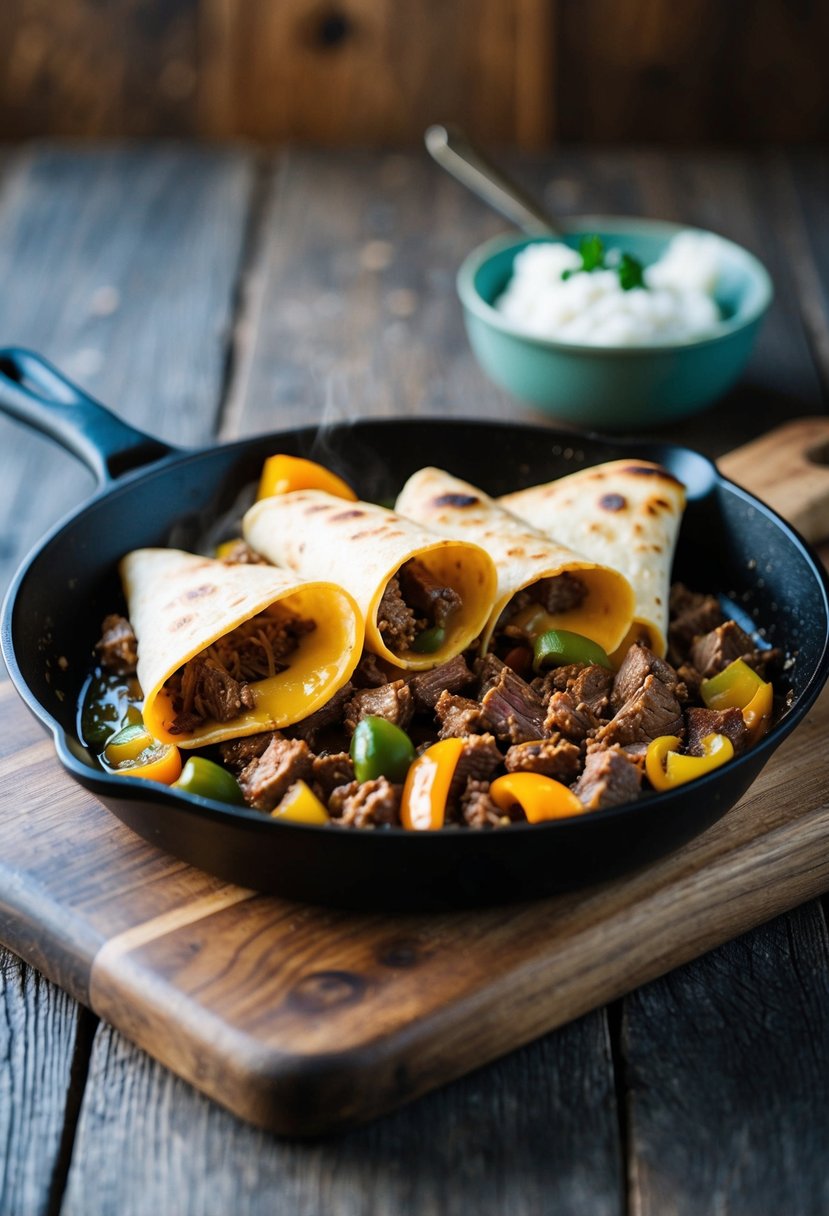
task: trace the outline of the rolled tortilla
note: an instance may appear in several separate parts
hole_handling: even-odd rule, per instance
[[[666,654],[671,568],[685,502],[684,485],[658,464],[630,459],[610,462],[580,470],[558,480],[504,496],[499,503],[554,539],[624,573],[634,589],[635,605],[633,624],[620,649],[641,638],[660,658]]]
[[[539,581],[566,573],[577,575],[588,591],[580,606],[548,615],[545,627],[567,629],[591,638],[609,653],[615,650],[629,629],[633,615],[634,595],[628,580],[616,570],[570,550],[511,514],[479,489],[437,468],[424,468],[413,475],[406,483],[396,503],[397,511],[445,535],[474,540],[491,554],[498,572],[498,590],[482,641],[487,645],[499,617],[515,595]]]
[[[357,606],[345,590],[329,582],[303,582],[293,573],[261,565],[231,565],[173,549],[140,549],[127,554],[119,564],[130,620],[138,642],[138,678],[144,693],[144,721],[152,736],[187,749],[284,727],[301,720],[326,703],[351,675],[362,651],[363,625]],[[297,649],[285,659],[286,670],[249,684],[255,705],[227,722],[207,721],[189,733],[169,730],[175,711],[164,683],[190,659],[246,621],[277,603],[298,616],[315,621],[316,629],[300,637]]]
[[[365,647],[392,664],[410,670],[425,670],[456,656],[478,637],[490,615],[498,580],[491,557],[470,538],[449,540],[384,508],[367,502],[347,502],[320,491],[300,490],[259,500],[246,514],[243,526],[246,543],[276,564],[290,569],[305,577],[326,577],[349,590],[365,618]],[[448,618],[443,645],[429,654],[391,651],[378,629],[378,610],[387,585],[403,564],[416,557],[444,585],[458,591],[462,605]]]

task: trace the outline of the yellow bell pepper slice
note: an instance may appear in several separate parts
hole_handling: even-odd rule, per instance
[[[444,827],[446,804],[453,775],[464,746],[461,738],[449,738],[433,745],[421,754],[410,766],[405,781],[401,802],[401,821],[404,828],[411,830],[435,830]]]
[[[500,809],[506,812],[516,803],[520,805],[528,821],[532,823],[584,813],[584,806],[577,796],[566,786],[552,778],[536,773],[509,773],[492,781],[489,791],[490,797]]]
[[[180,751],[176,746],[159,742],[146,735],[149,742],[136,756],[124,758],[111,766],[106,751],[103,758],[107,761],[109,771],[116,775],[154,781],[167,785],[171,785],[178,780],[182,769],[182,761]]]
[[[323,466],[310,460],[285,454],[277,454],[265,460],[257,494],[257,500],[271,496],[284,494],[303,489],[312,489],[324,491],[334,496],[356,502],[357,496],[348,484],[342,479]]]
[[[304,781],[298,779],[290,787],[277,807],[271,813],[272,817],[290,822],[309,824],[326,824],[330,822],[330,817],[326,808]]]
[[[771,719],[773,702],[773,685],[769,682],[761,682],[760,686],[748,704],[742,707],[743,717],[752,743],[766,733]]]
[[[229,554],[239,545],[245,542],[239,537],[235,537],[222,542],[217,545],[215,551],[215,559],[222,560]]]
[[[662,736],[655,739],[649,744],[646,754],[646,772],[652,786],[659,791],[670,790],[695,779],[725,763],[733,757],[734,752],[732,743],[724,734],[712,733],[702,738],[703,756],[682,755],[676,751],[682,741],[677,736]]]
[[[715,676],[702,682],[700,689],[701,698],[710,709],[720,710],[737,707],[741,709],[751,742],[755,742],[767,729],[771,718],[773,699],[773,685],[765,681],[741,659],[736,659]]]

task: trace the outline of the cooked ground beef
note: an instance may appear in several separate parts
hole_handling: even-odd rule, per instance
[[[435,705],[435,716],[439,724],[438,738],[463,737],[488,731],[491,727],[481,706],[477,701],[443,692]]]
[[[392,577],[386,586],[377,611],[377,628],[385,644],[392,652],[399,653],[408,649],[423,626],[403,597],[397,575]]]
[[[269,812],[276,807],[292,785],[298,780],[309,781],[312,777],[313,756],[304,740],[283,738],[277,731],[272,738],[266,750],[257,758],[252,759],[239,776],[239,783],[248,804],[259,810]]]
[[[203,652],[191,660],[177,673],[167,681],[165,686],[171,696],[175,716],[168,728],[172,734],[186,733],[195,729],[207,720],[222,722],[230,721],[245,710],[254,708],[253,695],[248,685],[235,679],[223,666]]]
[[[445,691],[451,694],[457,693],[470,684],[474,678],[462,654],[429,671],[418,672],[409,682],[416,709],[422,711],[430,711],[434,709],[441,695]]]
[[[323,801],[326,802],[335,788],[352,783],[355,779],[353,763],[349,754],[344,752],[314,756],[312,762],[312,774],[314,782]]]
[[[404,730],[410,724],[414,710],[412,694],[410,688],[404,680],[400,679],[375,688],[362,689],[353,693],[345,707],[344,719],[345,729],[352,733],[358,722],[368,715],[379,716]]]
[[[692,646],[690,658],[693,665],[703,678],[709,678],[721,671],[733,661],[739,658],[750,659],[756,650],[755,645],[751,637],[734,620],[728,620],[696,640]]]
[[[391,784],[384,776],[361,783],[355,782],[334,789],[329,801],[329,809],[335,823],[343,827],[365,828],[399,823],[399,812],[402,786]]]
[[[595,735],[596,740],[607,745],[616,743],[622,746],[651,741],[658,736],[673,735],[681,737],[684,733],[684,725],[681,708],[676,697],[664,683],[654,675],[650,674],[641,685],[620,708],[611,720],[599,728]]]
[[[655,676],[678,700],[687,699],[687,691],[673,667],[668,663],[654,654],[648,647],[640,642],[630,647],[614,678],[611,696],[611,705],[614,711],[618,711],[642,686],[649,675]]]
[[[620,747],[593,750],[587,754],[583,773],[572,788],[588,812],[618,805],[636,798],[641,787],[642,773],[638,765],[626,755]]]
[[[599,721],[586,705],[577,705],[570,692],[552,692],[548,701],[543,725],[545,734],[558,733],[574,743],[582,743],[597,727]]]
[[[502,663],[497,675],[485,681],[480,696],[481,707],[496,737],[513,744],[541,738],[544,734],[544,705],[537,693],[519,676],[510,668]]]
[[[95,648],[99,663],[108,671],[118,675],[127,676],[135,674],[138,656],[137,651],[137,641],[130,622],[125,618],[117,614],[110,614],[105,617],[102,624],[102,635]]]
[[[685,721],[687,730],[684,749],[691,755],[703,755],[702,739],[710,733],[725,734],[733,744],[735,754],[742,752],[748,744],[748,731],[740,708],[731,708],[721,711],[704,708],[693,707],[685,710]]]
[[[548,739],[512,745],[508,750],[504,762],[508,772],[531,772],[550,777],[568,784],[578,777],[581,761],[581,751],[579,747],[556,732]]]
[[[447,802],[451,805],[456,803],[466,786],[468,780],[489,781],[496,768],[502,763],[503,758],[492,735],[488,734],[472,735],[464,739],[462,752],[457,762],[450,786]]]
[[[444,585],[419,560],[413,559],[404,564],[398,572],[398,578],[402,596],[411,608],[421,613],[429,624],[441,627],[445,626],[450,616],[462,606],[462,600],[457,591]]]
[[[221,559],[224,564],[229,565],[270,565],[267,559],[255,551],[243,539],[238,539],[233,544],[223,555]]]
[[[469,778],[460,800],[460,816],[469,828],[479,829],[504,826],[510,822],[510,818],[498,808],[489,795],[489,782]]]

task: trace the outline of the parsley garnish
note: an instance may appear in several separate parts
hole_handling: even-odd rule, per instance
[[[601,238],[596,235],[582,237],[579,246],[579,252],[582,263],[580,267],[563,271],[561,276],[564,281],[581,272],[589,272],[601,269],[614,269],[618,275],[621,288],[625,291],[645,286],[642,263],[628,253],[619,254],[614,249],[606,256]]]
[[[618,266],[618,273],[621,289],[627,291],[637,287],[644,287],[643,266],[637,259],[627,253],[623,253]]]

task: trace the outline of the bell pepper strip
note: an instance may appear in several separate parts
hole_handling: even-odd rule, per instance
[[[105,745],[104,756],[107,764],[112,768],[116,768],[125,761],[134,761],[145,751],[152,746],[154,742],[153,738],[141,722],[126,724],[118,731],[110,736]]]
[[[312,489],[324,491],[334,496],[356,502],[357,496],[347,483],[322,465],[304,458],[283,454],[278,454],[265,460],[257,494],[257,500],[302,489]]]
[[[700,756],[682,755],[677,750],[682,741],[677,736],[661,736],[653,740],[648,747],[645,760],[647,776],[652,786],[659,791],[671,790],[721,766],[733,757],[734,751],[731,741],[724,734],[712,733],[700,740],[704,753]]]
[[[737,659],[711,678],[702,682],[700,686],[700,695],[707,707],[717,710],[736,707],[741,709],[751,742],[755,742],[767,729],[771,717],[773,698],[773,685],[765,681],[741,659]]]
[[[568,787],[552,778],[536,773],[525,772],[521,773],[508,773],[492,782],[489,789],[490,797],[500,809],[506,812],[517,803],[522,809],[527,820],[532,823],[561,818],[584,813],[585,807],[577,796]]]
[[[359,721],[353,733],[350,749],[356,779],[361,782],[385,776],[392,783],[403,782],[411,764],[415,759],[415,748],[409,736],[400,728],[380,716],[368,715]]]
[[[107,765],[107,771],[119,776],[145,779],[167,785],[175,784],[181,773],[182,763],[180,750],[174,745],[162,743],[147,736],[150,742],[137,756],[119,761],[117,765]]]
[[[461,738],[448,738],[431,746],[412,763],[407,774],[402,795],[400,816],[403,827],[410,830],[435,830],[444,827],[446,804],[453,775],[464,746]]]
[[[546,668],[571,664],[595,664],[611,669],[612,665],[608,656],[601,646],[584,636],[574,632],[560,629],[551,629],[535,637],[533,667],[537,674]]]
[[[205,758],[193,756],[186,761],[180,776],[174,783],[174,788],[186,794],[195,795],[234,805],[245,805],[245,800],[240,786],[232,774],[219,765]]]
[[[271,813],[272,818],[298,823],[322,825],[330,822],[330,817],[326,808],[304,781],[298,780],[291,785],[279,804]]]
[[[439,650],[444,644],[446,640],[446,629],[440,626],[434,626],[425,629],[416,636],[411,644],[410,649],[416,653],[433,653]]]

